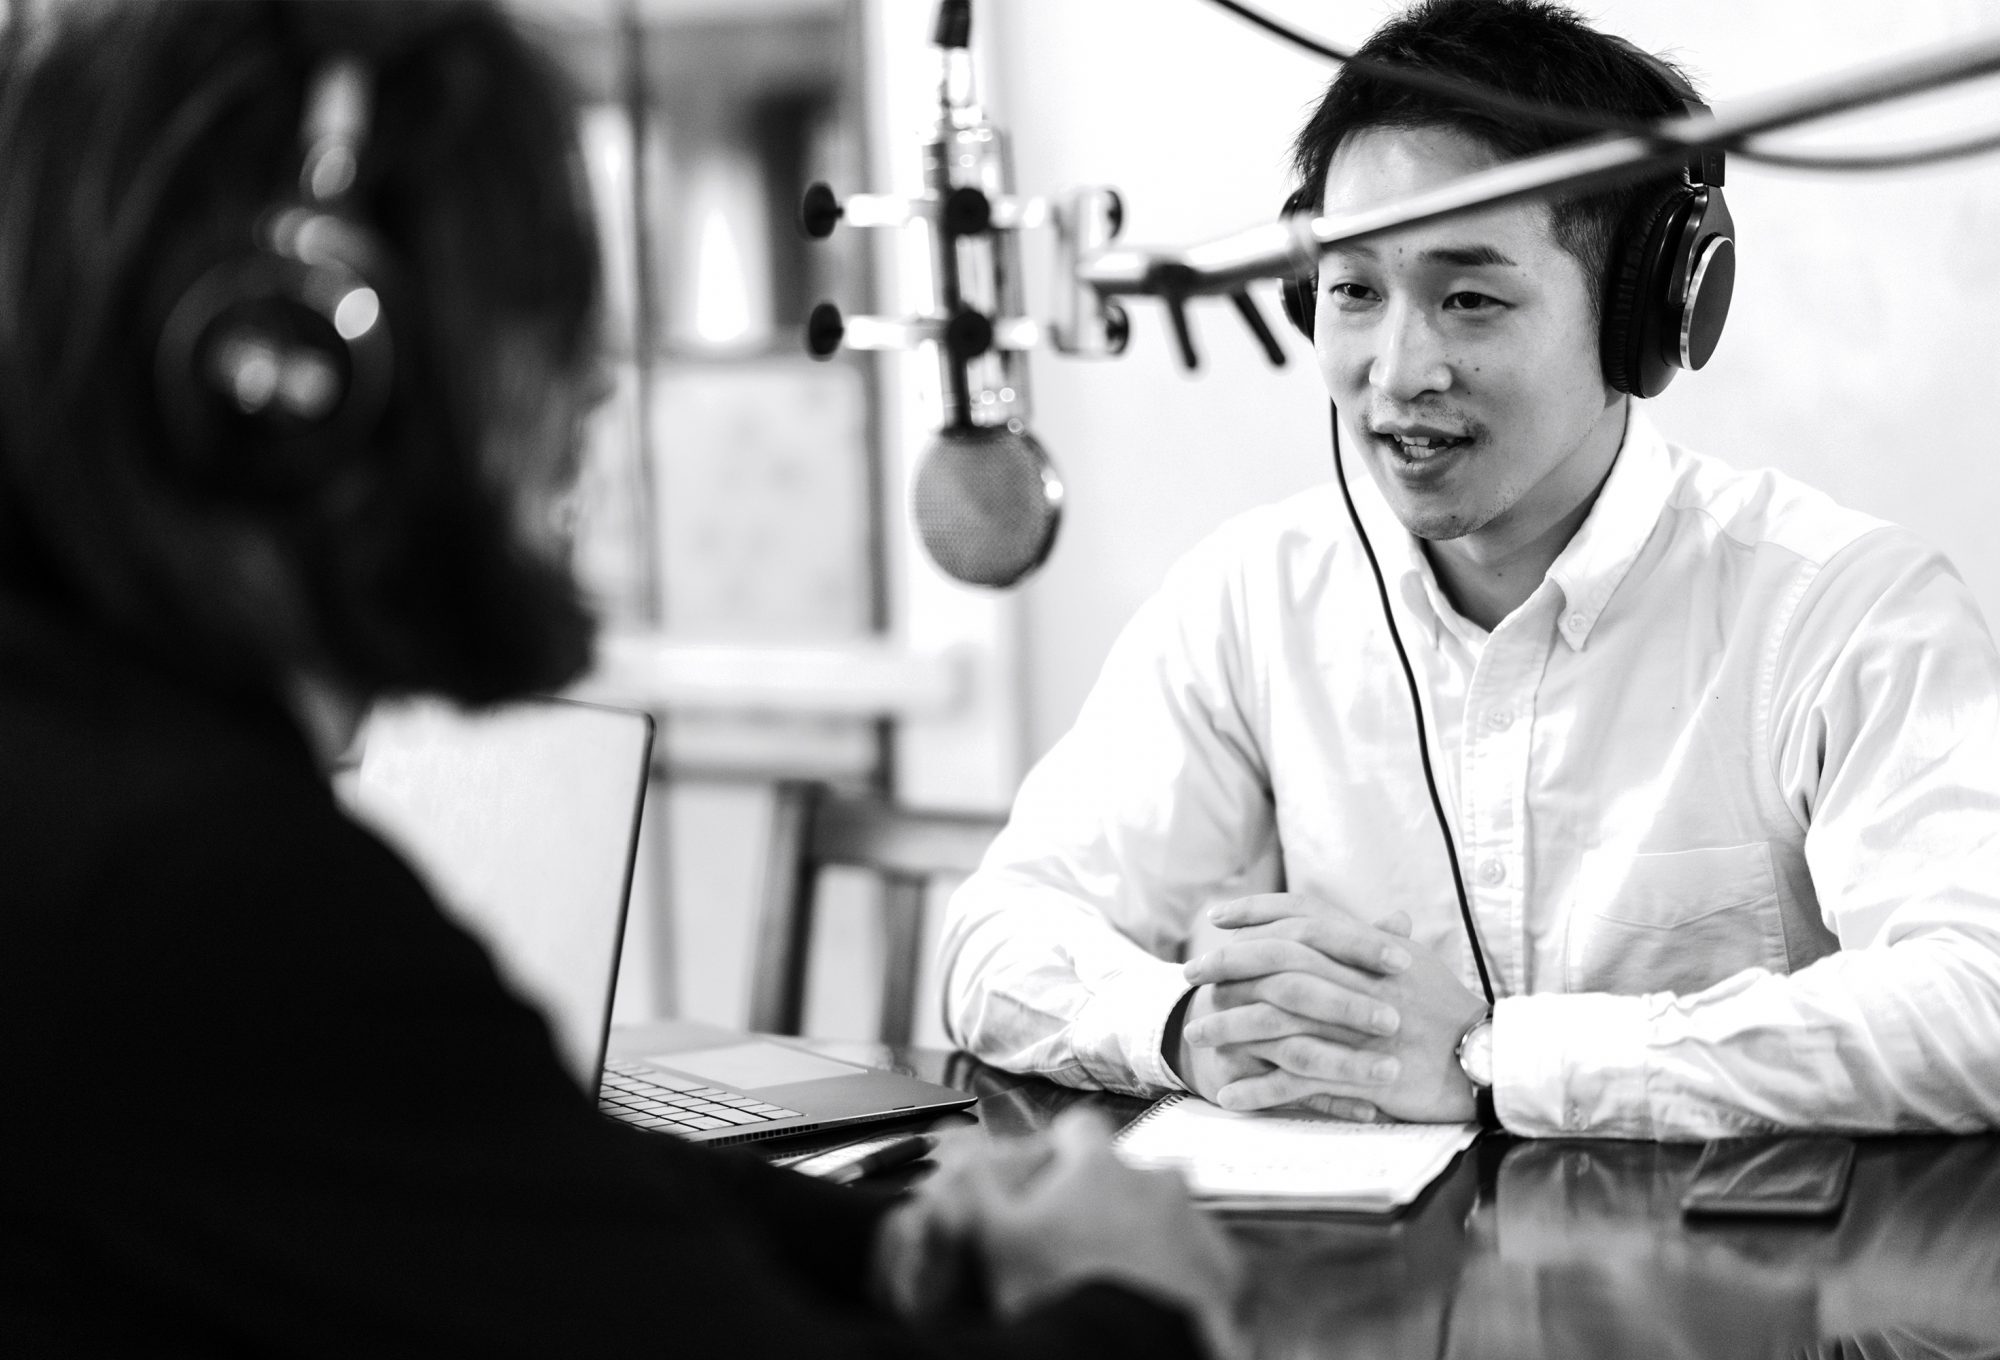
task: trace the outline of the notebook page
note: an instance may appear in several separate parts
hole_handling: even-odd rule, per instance
[[[1298,1114],[1233,1112],[1184,1094],[1163,1099],[1128,1126],[1115,1143],[1120,1157],[1135,1166],[1179,1169],[1197,1198],[1212,1201],[1384,1210],[1412,1201],[1479,1133],[1476,1124],[1358,1124]]]

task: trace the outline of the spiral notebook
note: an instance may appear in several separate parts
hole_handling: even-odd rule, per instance
[[[1185,1176],[1194,1197],[1208,1207],[1220,1209],[1282,1209],[1389,1213],[1413,1201],[1480,1133],[1475,1124],[1359,1124],[1302,1114],[1229,1111],[1192,1095],[1178,1094],[1161,1099],[1126,1126],[1115,1141],[1120,1158],[1137,1167],[1177,1169]]]

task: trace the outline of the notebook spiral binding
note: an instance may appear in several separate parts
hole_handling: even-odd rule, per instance
[[[1122,1142],[1142,1125],[1164,1111],[1192,1098],[1188,1092],[1177,1092],[1162,1097],[1142,1111],[1120,1129],[1113,1139],[1114,1144]]]

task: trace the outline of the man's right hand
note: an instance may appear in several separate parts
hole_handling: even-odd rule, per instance
[[[1203,1098],[1218,1105],[1220,1090],[1236,1082],[1274,1072],[1275,1065],[1242,1045],[1197,1045],[1180,1036],[1170,1048],[1170,1063],[1184,1084]],[[1358,1122],[1373,1122],[1381,1116],[1371,1101],[1325,1092],[1305,1097],[1286,1108],[1303,1108],[1335,1118]],[[1202,985],[1191,991],[1181,1025],[1183,1036],[1187,1025],[1227,1008],[1218,998],[1216,985]]]
[[[1364,1085],[1370,1080],[1364,1065],[1372,1060],[1365,1046],[1380,1034],[1359,1005],[1367,998],[1325,987],[1326,999],[1312,993],[1295,1001],[1296,1009],[1278,1006],[1260,994],[1267,989],[1233,984],[1202,984],[1191,990],[1177,1026],[1169,1030],[1166,1057],[1183,1082],[1203,1098],[1220,1104],[1219,1093],[1234,1082],[1275,1072],[1276,1065],[1256,1050],[1295,1036],[1308,1040],[1331,1040],[1353,1048],[1353,1073],[1342,1074],[1353,1084]],[[1382,1116],[1374,1103],[1360,1097],[1320,1091],[1300,1098],[1282,1108],[1301,1108],[1342,1119],[1369,1123]],[[1226,1011],[1244,1011],[1233,1023],[1255,1034],[1255,1043],[1193,1043],[1185,1036],[1201,1019]],[[1349,958],[1361,956],[1368,937],[1378,941],[1407,940],[1412,925],[1399,911],[1371,926],[1351,922],[1352,941],[1344,941]],[[1300,914],[1320,915],[1325,909],[1300,900]],[[1308,977],[1299,982],[1314,989],[1322,980]]]

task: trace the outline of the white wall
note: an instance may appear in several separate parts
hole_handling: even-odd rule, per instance
[[[2000,466],[1987,382],[2000,353],[2000,155],[1944,168],[1836,178],[1730,164],[1729,198],[1739,231],[1740,275],[1729,327],[1711,368],[1682,378],[1650,407],[1668,436],[1746,466],[1774,465],[1820,486],[1846,503],[1914,527],[1953,556],[1991,618],[2000,614]],[[1306,345],[1287,332],[1293,364],[1272,372],[1226,307],[1211,305],[1196,320],[1206,366],[1193,378],[1180,375],[1162,315],[1148,308],[1126,357],[1102,365],[1038,354],[1034,362],[1035,428],[1071,488],[1062,535],[1051,563],[1025,590],[1030,745],[1040,752],[1069,724],[1116,630],[1179,554],[1230,512],[1281,496],[1327,476],[1324,406]],[[1048,194],[1081,183],[1114,183],[1125,193],[1128,240],[1189,243],[1272,217],[1286,192],[1285,149],[1329,71],[1199,0],[987,0],[974,41],[992,45],[991,111],[1013,135],[1020,190]],[[1758,0],[1609,0],[1586,10],[1598,25],[1682,61],[1716,104],[1899,50],[2000,25],[1993,0]],[[1814,140],[1909,139],[2000,123],[2000,85],[1989,81],[1970,96],[1928,102],[1897,117],[1853,118]],[[1335,40],[1356,43],[1396,6],[1368,0],[1340,5],[1268,0],[1268,10]]]

